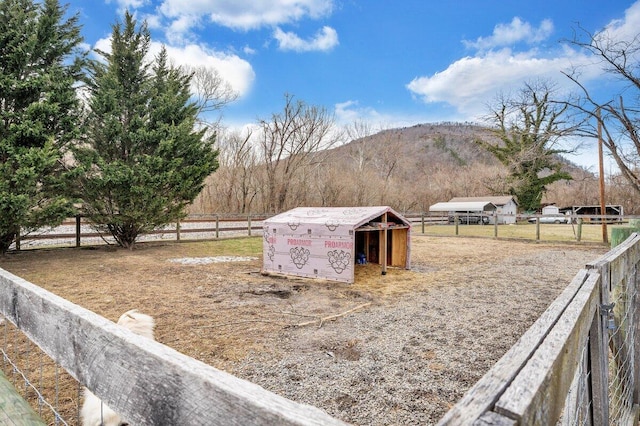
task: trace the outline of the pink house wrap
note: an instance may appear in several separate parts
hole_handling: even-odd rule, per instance
[[[388,206],[374,206],[372,207],[298,207],[263,221],[264,230],[263,251],[263,273],[285,274],[353,283],[355,270],[360,264],[378,264],[382,266],[382,274],[386,274],[387,266],[410,269],[410,222]]]

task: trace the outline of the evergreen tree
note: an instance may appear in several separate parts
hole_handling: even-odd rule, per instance
[[[139,26],[127,11],[124,23],[113,25],[111,53],[99,52],[104,61],[95,61],[90,64],[88,114],[86,141],[75,149],[81,193],[84,201],[84,211],[98,227],[110,233],[120,246],[132,248],[140,235],[174,222],[185,214],[185,208],[200,193],[205,178],[217,168],[217,152],[213,148],[214,138],[206,136],[206,129],[195,130],[198,108],[190,99],[189,85],[191,76],[185,74],[178,68],[168,65],[164,47],[153,63],[146,62],[151,39],[145,23]]]
[[[5,253],[21,231],[30,232],[44,226],[54,226],[73,213],[71,199],[64,196],[63,173],[64,152],[70,141],[78,135],[78,101],[74,87],[80,76],[83,57],[76,55],[81,39],[77,16],[64,20],[66,8],[61,7],[57,0],[45,0],[41,2],[30,0],[0,0],[0,253]]]

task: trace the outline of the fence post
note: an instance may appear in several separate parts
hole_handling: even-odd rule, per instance
[[[16,234],[15,241],[16,251],[20,251],[21,249],[21,243],[20,228]]]
[[[609,423],[608,412],[609,403],[608,392],[608,380],[606,368],[607,359],[606,352],[603,352],[603,348],[608,348],[607,335],[603,335],[606,329],[603,330],[602,323],[603,319],[601,315],[600,308],[598,308],[592,322],[589,334],[588,352],[590,369],[588,373],[591,383],[591,395],[589,395],[592,402],[591,406],[593,423],[595,425],[605,425]],[[600,285],[603,285],[602,276],[600,279]]]
[[[76,243],[76,248],[80,247],[81,245],[81,216],[76,214],[75,219],[75,223]]]
[[[251,236],[251,214],[249,214],[248,217],[248,236]]]
[[[215,220],[216,224],[215,229],[216,239],[219,238],[219,216],[217,213],[215,216]]]
[[[582,227],[583,223],[583,219],[582,218],[578,218],[577,221],[578,226],[577,229],[577,241],[579,242],[581,241]]]
[[[426,233],[425,232],[425,215],[423,211],[421,214],[421,222],[422,234]]]
[[[459,234],[459,218],[457,214],[454,215],[455,231],[455,235],[458,236]]]
[[[540,239],[540,218],[538,217],[536,217],[536,241],[539,241]]]
[[[181,226],[180,219],[177,219],[176,224],[176,240],[179,241],[181,240]]]
[[[498,236],[498,217],[497,213],[494,212],[494,237],[497,238]]]

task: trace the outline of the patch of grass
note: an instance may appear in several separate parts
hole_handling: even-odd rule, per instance
[[[210,241],[186,242],[182,244],[185,256],[200,257],[233,255],[234,256],[258,256],[262,255],[263,246],[262,245],[263,237],[247,237],[245,238],[239,238],[225,239]]]
[[[574,224],[540,224],[540,241],[569,242],[577,242],[578,225]],[[507,238],[529,240],[536,240],[536,225],[527,223],[512,225],[498,225],[498,238]],[[485,237],[489,238],[494,237],[494,225],[459,225],[458,230],[458,236]],[[581,237],[581,242],[596,243],[602,243],[602,229],[600,225],[587,224],[582,226]],[[431,225],[425,227],[425,235],[455,236],[455,225]],[[607,227],[609,239],[611,235],[611,226]],[[422,231],[420,226],[416,226],[414,230]]]

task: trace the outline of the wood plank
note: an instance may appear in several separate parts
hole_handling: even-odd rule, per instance
[[[406,229],[395,229],[390,232],[392,232],[391,241],[392,239],[392,247],[391,262],[390,260],[391,266],[405,268],[407,261],[407,235],[408,233]]]
[[[260,386],[238,378],[193,359],[157,342],[137,335],[92,312],[72,303],[5,271],[0,268],[0,312],[81,383],[86,386],[111,407],[136,425],[275,425],[345,425],[317,408],[297,403],[267,391]]]
[[[561,415],[568,391],[581,361],[581,355],[588,339],[593,317],[598,313],[600,276],[592,273],[565,311],[560,319],[531,358],[496,403],[494,411],[516,420],[521,424],[556,424]]]
[[[18,392],[11,382],[7,379],[4,373],[0,370],[0,424],[4,425],[27,426],[45,426],[46,424],[35,412],[28,403]]]
[[[591,370],[590,372],[592,381],[591,392],[593,419],[593,425],[607,425],[609,420],[608,378],[608,345],[607,340],[608,334],[606,326],[606,320],[599,312],[593,319],[590,332],[589,351]]]
[[[488,412],[483,415],[476,421],[473,424],[473,426],[515,426],[517,425],[516,421],[503,416],[497,413],[493,412]]]
[[[583,285],[589,273],[583,269],[578,272],[571,282],[538,319],[489,371],[477,382],[439,422],[438,425],[458,425],[471,424],[485,413],[491,410],[493,406],[541,344]]]

